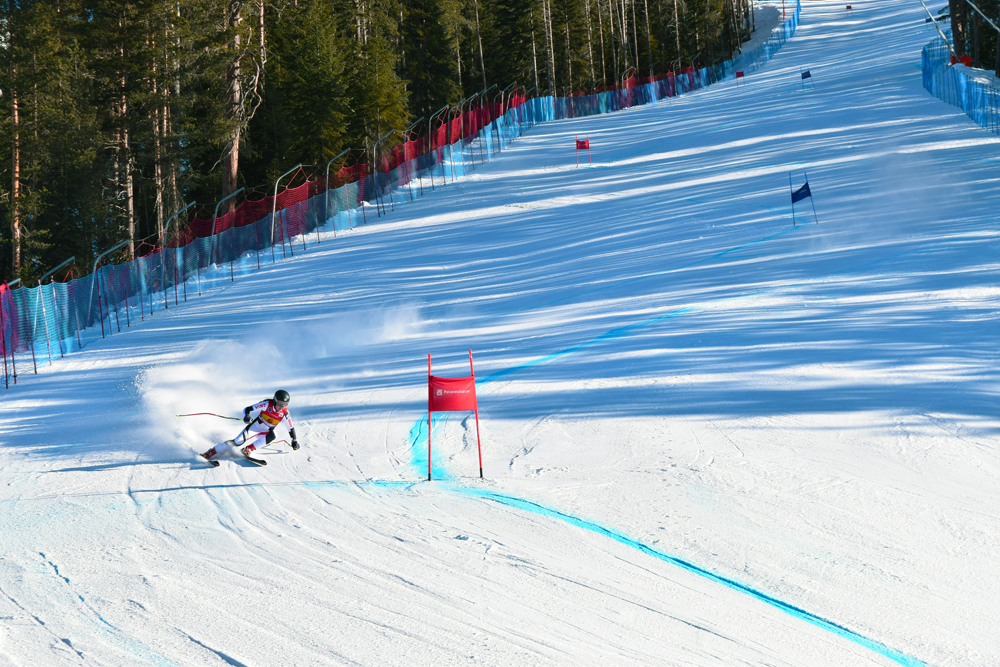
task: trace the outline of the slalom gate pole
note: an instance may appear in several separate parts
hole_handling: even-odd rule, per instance
[[[818,224],[818,216],[816,215],[816,211],[813,197],[811,194],[811,188],[810,191],[810,202],[812,206],[814,213],[814,219],[816,224]],[[808,183],[808,175],[804,171],[805,180],[806,178],[806,183]]]
[[[793,222],[793,226],[796,226],[796,222],[794,212],[794,191],[792,183],[792,177],[790,171],[789,173],[790,197],[792,200],[791,204],[792,208]]]
[[[479,426],[478,409],[478,400],[476,396],[475,406],[476,405],[475,413],[477,436],[477,445],[479,461],[480,477],[483,480],[483,469],[481,449],[481,442]],[[469,352],[470,364],[470,371],[473,382],[473,390],[475,386],[475,378],[472,353],[470,348]]]
[[[3,285],[4,289],[0,293],[0,349],[2,349],[4,360],[5,382],[5,389],[9,389],[8,369],[6,349],[6,339],[3,312],[3,297],[6,291],[6,285]]]
[[[428,353],[428,425],[428,481],[431,481],[431,446],[432,424],[432,404],[430,388],[431,374],[431,354]]]

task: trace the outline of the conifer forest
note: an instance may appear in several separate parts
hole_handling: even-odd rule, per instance
[[[642,77],[731,59],[754,28],[751,0],[0,0],[0,236],[0,279],[28,284],[73,255],[79,276],[101,251],[127,240],[122,259],[154,251],[171,216],[193,201],[210,216],[217,202],[242,187],[250,198],[269,191],[277,177],[298,163],[322,166],[343,152],[365,161],[365,150],[390,130],[398,130],[393,139],[426,133],[428,119],[444,106],[455,105],[488,88],[496,92],[515,85],[528,96],[581,94],[613,87],[631,72]]]

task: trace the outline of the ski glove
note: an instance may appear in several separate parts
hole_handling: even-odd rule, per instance
[[[251,422],[250,413],[252,409],[252,407],[249,407],[245,408],[244,413],[243,422],[248,424]]]
[[[299,449],[299,444],[296,439],[291,442],[291,447],[294,451]]]

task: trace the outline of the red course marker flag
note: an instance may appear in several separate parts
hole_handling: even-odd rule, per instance
[[[576,145],[577,167],[579,164],[579,150],[588,150],[588,155],[589,161],[592,165],[592,156],[590,152],[589,135],[588,133],[586,140],[579,140],[578,135],[576,135],[575,140]]]
[[[433,376],[431,372],[431,355],[428,354],[428,479],[431,480],[431,444],[432,416],[433,412],[458,411],[473,411],[476,417],[477,445],[479,452],[479,461],[480,477],[483,478],[483,473],[477,401],[472,353],[469,349],[470,369],[470,376],[458,378],[448,378]]]

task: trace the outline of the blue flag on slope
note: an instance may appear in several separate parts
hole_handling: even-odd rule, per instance
[[[801,78],[804,80],[812,77],[811,76],[809,69],[801,73]]]
[[[792,193],[791,198],[791,203],[793,204],[798,202],[806,198],[811,198],[811,192],[807,181],[803,186],[796,191]]]

